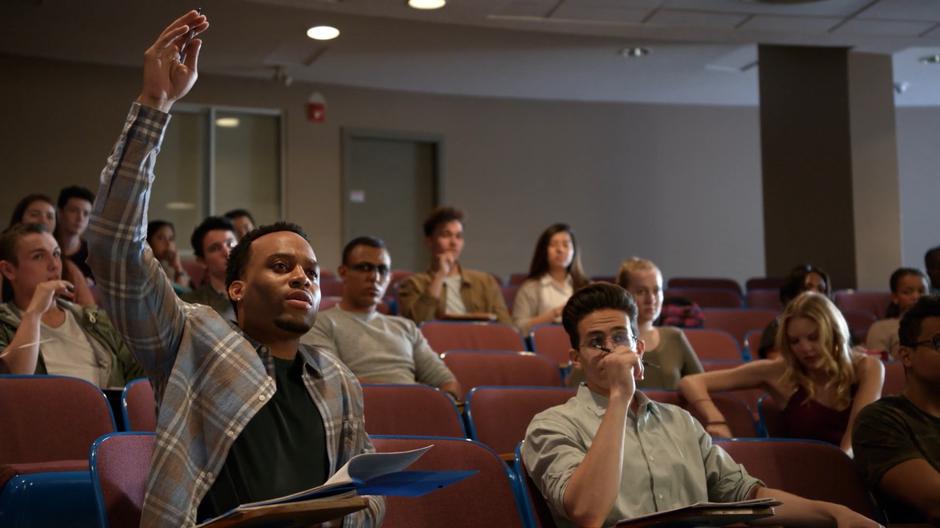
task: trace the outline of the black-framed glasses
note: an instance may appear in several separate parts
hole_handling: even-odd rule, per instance
[[[936,334],[932,338],[925,340],[914,342],[906,346],[912,348],[916,348],[920,346],[928,346],[932,347],[936,351],[940,351],[940,334]]]
[[[378,265],[368,262],[363,262],[350,265],[349,268],[359,273],[368,274],[375,272],[381,277],[389,276],[390,270],[389,266],[385,264],[378,264]]]
[[[582,347],[593,348],[604,352],[609,353],[619,346],[625,346],[631,348],[636,344],[637,338],[631,332],[624,330],[616,331],[608,335],[597,334],[589,336],[586,342],[581,345]],[[608,343],[613,346],[608,347]]]

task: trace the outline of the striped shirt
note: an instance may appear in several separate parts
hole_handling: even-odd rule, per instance
[[[100,187],[86,237],[90,245],[89,261],[114,324],[148,374],[159,405],[156,441],[140,526],[192,526],[196,522],[197,508],[225,461],[229,448],[252,417],[270,400],[276,390],[273,360],[268,348],[250,339],[235,325],[230,325],[210,307],[181,302],[145,240],[148,206],[154,175],[153,169],[170,115],[134,102],[131,107],[122,132],[101,175]],[[338,360],[302,344],[299,351],[306,363],[302,379],[324,422],[330,475],[356,454],[374,451],[365,430],[361,388],[353,375]],[[346,517],[343,526],[379,526],[385,510],[382,497],[369,497],[369,508]]]

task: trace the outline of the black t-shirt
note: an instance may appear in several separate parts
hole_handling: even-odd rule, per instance
[[[274,498],[296,492],[322,484],[328,477],[328,467],[323,420],[302,379],[304,362],[300,353],[294,360],[274,359],[277,391],[274,396],[250,421],[233,444],[218,476],[199,506],[197,518],[201,521],[225,513],[241,504]]]
[[[89,256],[88,243],[83,239],[81,239],[81,244],[79,250],[75,253],[66,257],[70,260],[79,268],[85,278],[88,279],[95,280],[91,269],[87,262],[88,254]]]
[[[926,460],[934,469],[940,471],[940,419],[924,412],[904,396],[886,396],[862,409],[858,415],[853,433],[854,460],[868,486],[875,491],[876,497],[888,516],[889,523],[918,523],[927,522],[926,516],[916,510],[910,505],[886,493],[879,485],[885,473],[902,462],[919,458]]]

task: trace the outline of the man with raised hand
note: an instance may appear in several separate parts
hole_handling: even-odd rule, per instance
[[[676,406],[654,402],[636,389],[636,380],[643,378],[644,341],[637,339],[637,307],[630,294],[618,285],[597,282],[574,293],[563,309],[563,325],[570,338],[572,363],[583,370],[586,381],[570,401],[535,415],[527,430],[522,456],[526,469],[547,501],[558,526],[609,526],[620,520],[686,506],[705,501],[726,502],[772,497],[782,502],[769,523],[787,525],[879,526],[844,506],[802,498],[780,490],[767,488],[713,442],[708,434],[690,414]]]
[[[129,113],[121,135],[103,171],[88,236],[92,263],[107,305],[115,314],[115,324],[148,373],[159,405],[157,437],[141,520],[141,526],[188,526],[244,503],[280,496],[321,484],[353,455],[374,450],[364,429],[361,389],[354,376],[337,359],[298,343],[314,322],[319,303],[319,269],[315,254],[299,227],[281,223],[256,230],[234,249],[229,259],[226,285],[238,322],[230,324],[209,307],[181,302],[145,241],[147,207],[154,178],[153,169],[173,104],[195,85],[201,40],[192,38],[208,28],[206,17],[193,10],[171,23],[146,52],[142,91]],[[344,526],[378,526],[384,513],[384,501],[370,496],[368,509],[346,516]]]

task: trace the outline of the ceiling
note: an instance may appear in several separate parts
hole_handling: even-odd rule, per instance
[[[281,79],[420,92],[497,97],[680,104],[757,105],[757,43],[849,47],[856,51],[894,55],[894,85],[906,84],[906,91],[896,96],[897,105],[940,105],[940,65],[922,65],[917,59],[940,52],[940,0],[834,0],[772,5],[754,0],[450,0],[443,10],[419,11],[407,7],[405,0],[204,0],[199,2],[172,0],[6,0],[0,3],[0,53],[131,66],[139,65],[141,53],[169,20],[195,5],[201,5],[211,20],[200,65],[202,72],[272,78],[279,69]],[[323,23],[338,26],[343,34],[325,45],[306,38],[306,27]],[[625,58],[620,52],[636,45],[652,51],[642,58]]]

